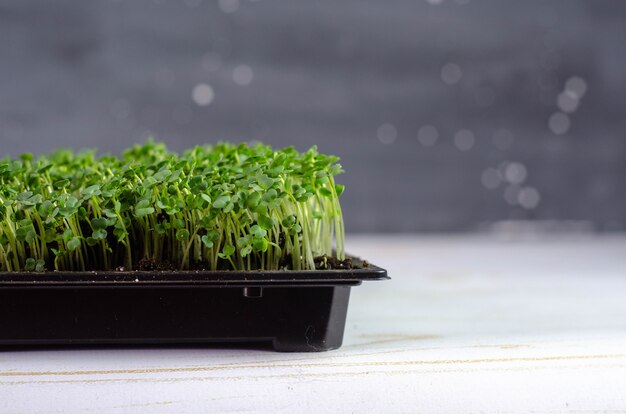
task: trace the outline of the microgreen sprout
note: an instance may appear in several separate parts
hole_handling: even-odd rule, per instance
[[[343,172],[337,157],[319,154],[315,146],[302,154],[291,147],[276,151],[266,145],[226,144],[199,146],[180,154],[168,151],[164,144],[150,141],[124,151],[121,157],[99,156],[93,151],[73,152],[65,149],[37,158],[25,153],[18,159],[0,159],[0,271],[29,271],[60,270],[69,271],[133,269],[144,259],[171,264],[175,269],[242,270],[315,269],[314,257],[328,255],[344,260],[344,228],[339,198],[345,187],[335,184],[334,177]]]

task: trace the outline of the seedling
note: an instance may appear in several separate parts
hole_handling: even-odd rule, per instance
[[[149,141],[125,151],[121,157],[99,156],[93,151],[74,152],[62,150],[35,159],[31,154],[0,161],[0,271],[39,271],[134,270],[147,261],[157,266],[178,270],[311,270],[316,268],[316,258],[330,256],[344,261],[344,228],[339,198],[345,187],[335,183],[334,177],[343,172],[337,157],[318,153],[315,146],[302,154],[291,147],[276,151],[266,145],[226,144],[199,146],[180,154],[166,150],[165,144]]]

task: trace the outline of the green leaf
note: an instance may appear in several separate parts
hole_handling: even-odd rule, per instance
[[[219,257],[223,258],[227,258],[231,256],[235,253],[236,250],[234,246],[229,244],[230,245],[225,245],[221,253],[218,254]]]
[[[41,260],[37,260],[35,268],[36,273],[37,272],[41,272],[45,271],[45,261],[40,259]]]
[[[298,185],[297,185],[293,187],[292,191],[295,198],[297,199],[301,197],[305,194],[306,194],[306,189]]]
[[[190,233],[187,229],[179,229],[178,231],[177,229],[176,236],[177,240],[182,241],[189,239]]]
[[[274,220],[270,217],[260,214],[257,221],[259,226],[263,229],[267,230],[271,230],[274,226],[275,224]]]
[[[250,244],[250,238],[249,236],[245,236],[237,239],[237,246],[240,247],[246,246]]]
[[[127,231],[122,228],[118,227],[116,227],[113,232],[114,234],[117,238],[118,242],[122,242],[128,235]]]
[[[268,190],[262,197],[262,200],[269,203],[270,202],[274,201],[278,196],[278,194],[276,190],[272,188],[273,189]]]
[[[45,223],[48,224],[52,223],[57,215],[59,214],[59,209],[56,207],[55,207],[50,214],[49,213],[45,219]]]
[[[155,209],[152,207],[146,207],[148,208],[143,208],[135,209],[135,211],[134,213],[136,217],[143,217],[147,215],[149,215],[155,212]]]
[[[15,198],[16,200],[22,202],[27,200],[34,195],[32,191],[27,191],[17,195]]]
[[[52,253],[56,256],[55,257],[63,256],[65,253],[66,252],[53,248],[51,248]]]
[[[63,195],[67,197],[60,198],[59,212],[64,218],[68,218],[78,212],[78,207],[80,206],[80,202],[77,198],[67,195]]]
[[[178,180],[179,180],[180,177],[182,173],[182,171],[180,168],[172,173],[167,181],[169,182],[167,183],[172,183]]]
[[[338,197],[342,195],[345,189],[345,187],[344,185],[336,184],[335,186],[335,190]]]
[[[154,187],[158,182],[154,177],[155,176],[147,176],[142,182],[142,187],[146,189]]]
[[[23,206],[34,206],[42,202],[43,198],[41,194],[37,194],[33,195],[27,199],[22,201]]]
[[[262,196],[259,192],[254,192],[249,195],[246,201],[246,205],[249,209],[254,210],[256,209],[259,204],[261,200]]]
[[[91,221],[91,226],[93,230],[95,230],[106,229],[108,225],[107,220],[103,218],[96,218]]]
[[[232,211],[234,208],[234,204],[231,202],[230,202],[223,208],[223,212],[226,213],[228,213]]]
[[[226,245],[223,250],[223,252],[226,256],[230,256],[235,253],[235,247],[231,245]]]
[[[257,177],[257,181],[259,185],[262,189],[268,189],[274,184],[274,180],[266,175],[265,174],[261,174]]]
[[[36,234],[34,226],[32,222],[28,219],[24,219],[19,222],[18,227],[15,232],[17,240],[28,243],[32,243],[36,238]]]
[[[187,208],[190,209],[202,209],[203,207],[203,199],[199,196],[193,195],[195,194],[189,194],[185,199],[185,203]]]
[[[211,197],[208,195],[204,193],[200,194],[200,196],[203,200],[204,200],[210,205],[212,202]]]
[[[325,188],[320,188],[319,191],[320,194],[325,197],[331,198],[333,197],[333,193],[329,190]]]
[[[303,195],[299,197],[296,198],[298,202],[305,202],[309,200],[313,195],[313,193],[305,191]]]
[[[189,186],[192,192],[195,193],[200,193],[204,192],[208,188],[208,184],[205,180],[205,176],[193,176],[189,181]]]
[[[242,248],[241,247],[240,253],[242,257],[246,257],[247,256],[252,252],[253,248],[251,245],[248,245]]]
[[[36,261],[34,258],[27,258],[25,264],[25,270],[28,271],[34,271],[36,267],[37,262]]]
[[[88,213],[86,209],[82,206],[80,206],[78,210],[78,217],[82,219],[86,219],[88,215]]]
[[[253,250],[256,252],[265,252],[268,250],[269,244],[268,240],[264,238],[260,239],[254,239],[253,243],[252,244]]]
[[[68,179],[62,179],[54,182],[53,185],[54,188],[61,189],[67,187],[68,184],[69,186],[70,180]]]
[[[101,188],[100,184],[95,184],[93,185],[88,187],[82,190],[83,197],[88,198],[96,197],[97,196],[101,194]]]
[[[44,166],[43,166],[38,169],[37,170],[37,174],[41,175],[46,174],[49,170],[53,168],[53,164],[48,164]]]
[[[334,164],[329,168],[329,172],[328,173],[332,176],[334,176],[345,172],[340,164]]]
[[[283,166],[285,163],[287,159],[287,158],[286,154],[282,153],[278,153],[275,157],[270,166],[270,168],[274,168],[279,166]]]
[[[258,225],[253,225],[250,230],[252,235],[256,238],[262,238],[266,236],[267,235],[267,231],[268,230],[264,229]]]
[[[203,243],[207,248],[211,248],[214,246],[214,242],[206,235],[205,235],[201,237],[202,244]]]
[[[206,236],[207,236],[209,240],[216,241],[219,239],[220,235],[218,232],[212,229],[210,230],[208,230]]]
[[[103,210],[103,213],[106,217],[111,218],[117,218],[117,214],[113,211],[108,209],[104,209],[106,210]]]
[[[23,153],[20,157],[21,160],[26,161],[32,161],[33,159],[33,154],[31,153]]]
[[[47,228],[44,237],[45,242],[47,243],[51,243],[57,240],[57,236],[56,229],[54,228]]]
[[[154,174],[154,178],[157,182],[161,182],[167,179],[172,173],[171,171],[167,169],[164,169]]]
[[[226,195],[222,195],[217,198],[213,203],[213,207],[218,209],[222,209],[229,204],[230,200],[230,196]]]
[[[80,238],[77,237],[73,237],[72,239],[68,241],[67,246],[67,247],[69,251],[74,251],[80,248],[81,243]]]
[[[155,211],[154,207],[150,206],[150,201],[146,199],[143,199],[136,204],[134,211],[134,215],[137,217],[143,217],[150,214],[154,213]]]
[[[67,229],[63,232],[62,239],[63,237],[63,241],[67,242],[66,243],[70,241],[74,236],[74,235],[72,231],[73,230]]]
[[[146,208],[150,206],[151,204],[149,199],[142,199],[136,204],[136,208]]]
[[[295,225],[297,220],[295,215],[290,215],[283,219],[281,224],[285,227],[287,228],[291,228],[294,224]]]
[[[104,240],[106,239],[108,234],[106,230],[102,229],[96,229],[92,234],[92,238],[95,240]]]

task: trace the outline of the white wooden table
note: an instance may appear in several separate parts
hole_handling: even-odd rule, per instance
[[[348,249],[389,270],[392,281],[369,283],[353,289],[343,348],[334,352],[306,354],[284,354],[267,351],[216,349],[100,349],[0,352],[0,413],[101,412],[105,413],[314,412],[397,412],[498,413],[527,412],[572,413],[626,413],[626,236],[507,240],[484,236],[377,237],[351,236]]]

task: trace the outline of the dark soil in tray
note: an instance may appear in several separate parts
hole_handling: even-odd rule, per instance
[[[316,270],[340,270],[363,269],[369,266],[368,262],[354,257],[347,257],[344,261],[331,256],[323,255],[314,258],[314,261]],[[140,271],[177,271],[174,265],[167,261],[160,261],[156,259],[152,259],[144,258],[139,261],[136,268]],[[197,263],[191,265],[191,270],[196,271],[208,271],[202,263]],[[284,259],[283,268],[284,271],[291,271],[286,267],[291,261],[291,257],[289,256]],[[115,271],[126,271],[122,266]],[[220,270],[229,271],[226,267],[227,263],[225,263],[225,268]]]

